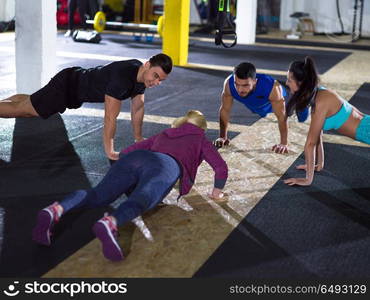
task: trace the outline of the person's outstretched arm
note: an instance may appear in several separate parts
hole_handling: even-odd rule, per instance
[[[110,160],[117,160],[119,153],[114,150],[114,140],[116,129],[116,124],[117,118],[119,114],[121,106],[121,101],[115,98],[105,94],[105,104],[104,102],[105,108],[104,120],[103,139],[104,149],[107,156]]]
[[[306,174],[305,178],[290,178],[283,181],[289,185],[310,185],[312,182],[314,177],[316,152],[317,145],[322,145],[322,142],[320,142],[320,138],[323,126],[326,116],[327,112],[327,108],[325,102],[319,100],[322,97],[316,96],[316,102],[315,109],[311,115],[311,121],[309,130],[304,149],[305,157],[306,170]],[[319,156],[321,151],[319,148],[318,150]],[[323,147],[321,154],[323,157]],[[324,160],[322,156],[322,164]]]
[[[317,155],[316,159],[316,163],[315,170],[317,171],[321,171],[324,167],[324,155],[323,138],[323,132],[321,129],[318,145],[317,143],[316,155]]]
[[[324,167],[324,157],[323,138],[323,132],[321,129],[319,140],[316,146],[316,158],[315,171],[321,171]],[[306,170],[306,164],[302,164],[297,166],[296,169],[303,170],[307,171]]]
[[[229,144],[228,135],[227,136],[228,131],[228,127],[230,115],[233,103],[233,98],[230,91],[228,84],[229,77],[224,82],[223,90],[221,96],[221,105],[219,111],[219,125],[220,127],[219,138],[214,141],[214,145],[219,148]]]
[[[288,127],[286,115],[285,103],[282,91],[281,85],[276,81],[275,82],[273,88],[269,96],[269,99],[271,103],[273,111],[277,118],[280,135],[280,143],[273,146],[272,149],[275,153],[288,153]]]
[[[132,98],[131,105],[131,121],[133,129],[133,133],[135,141],[136,142],[143,140],[142,133],[142,129],[144,114],[144,94],[139,94]]]
[[[226,163],[211,142],[205,139],[202,146],[202,154],[205,161],[211,166],[215,173],[214,180],[214,186],[212,191],[210,197],[215,199],[222,198],[223,194],[222,195],[222,190],[226,183],[228,175],[228,167]]]

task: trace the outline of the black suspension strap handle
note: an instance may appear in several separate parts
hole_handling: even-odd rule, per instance
[[[226,48],[230,48],[236,45],[237,41],[237,37],[234,25],[231,20],[230,7],[230,0],[218,0],[218,10],[216,22],[216,27],[215,44],[224,46]],[[231,36],[234,41],[230,44],[225,43],[223,39],[226,36]]]

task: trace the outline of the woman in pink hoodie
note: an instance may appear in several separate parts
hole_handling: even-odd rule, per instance
[[[227,165],[210,141],[205,136],[207,124],[203,115],[200,111],[191,110],[183,117],[176,119],[171,128],[165,130],[160,133],[140,142],[136,143],[121,151],[119,160],[115,162],[102,180],[96,187],[89,190],[79,190],[69,195],[60,202],[56,202],[38,212],[37,224],[33,230],[33,240],[44,245],[50,245],[51,229],[61,216],[73,208],[86,207],[99,207],[106,206],[113,202],[124,193],[129,193],[128,198],[110,215],[105,216],[94,224],[93,231],[102,243],[103,253],[106,258],[113,261],[118,261],[124,258],[122,251],[117,242],[117,227],[141,215],[148,210],[153,208],[164,199],[174,186],[178,179],[180,180],[180,196],[188,193],[194,183],[198,167],[204,159],[213,169],[215,173],[214,182],[214,187],[209,197],[220,198],[228,175]]]

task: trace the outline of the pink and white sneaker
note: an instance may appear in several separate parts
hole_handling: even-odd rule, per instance
[[[59,204],[58,202],[54,202],[53,204],[39,211],[37,219],[37,223],[33,230],[32,235],[32,239],[36,242],[43,245],[50,246],[51,242],[51,230],[54,224],[58,222],[60,218],[57,207]]]
[[[103,253],[106,258],[112,261],[119,261],[124,259],[123,252],[118,244],[117,239],[118,234],[117,227],[114,223],[110,217],[106,216],[96,222],[93,227],[93,231],[96,236],[100,241],[102,243]]]

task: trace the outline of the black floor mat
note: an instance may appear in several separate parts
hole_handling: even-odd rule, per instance
[[[303,60],[305,56],[309,55],[315,60],[319,73],[323,74],[342,60],[348,56],[351,52],[322,51],[313,49],[303,49],[275,47],[270,47],[251,45],[239,45],[233,48],[227,49],[217,47],[208,43],[194,41],[190,43],[188,63],[193,63],[212,64],[216,65],[235,66],[241,62],[248,61],[254,64],[257,69],[264,69],[282,71],[287,71],[288,68],[291,62],[295,60]]]
[[[92,239],[91,229],[85,228],[103,212],[85,212],[76,222],[71,219],[68,226],[70,234],[64,235],[49,249],[38,246],[31,241],[31,230],[35,223],[37,211],[55,201],[61,200],[66,194],[77,189],[89,188],[90,184],[81,165],[80,160],[68,138],[61,116],[54,116],[48,120],[34,119],[18,119],[14,127],[12,152],[10,162],[1,161],[0,168],[0,187],[2,192],[0,196],[1,218],[1,238],[2,242],[0,249],[0,277],[29,276],[39,276],[58,264],[82,246]]]
[[[362,45],[355,42],[339,43],[322,42],[316,41],[293,40],[285,39],[275,39],[271,38],[257,37],[256,40],[257,44],[258,43],[277,44],[282,45],[280,44],[289,45],[319,47],[338,48],[342,49],[365,50],[370,50],[370,46],[368,45]],[[348,34],[347,36],[347,40],[350,40],[351,38]]]
[[[366,114],[370,114],[370,83],[366,82],[367,83],[364,83],[352,98],[350,101],[351,104],[358,108],[362,112]]]

